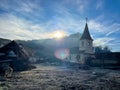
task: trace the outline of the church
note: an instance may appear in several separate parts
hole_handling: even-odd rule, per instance
[[[95,57],[94,53],[93,44],[93,40],[90,34],[88,27],[87,20],[86,21],[86,22],[84,30],[82,35],[79,40],[79,47],[77,51],[75,52],[73,52],[71,51],[68,59],[73,62],[77,62],[81,64],[85,64],[87,61],[89,62],[91,61],[88,61],[89,60],[92,60],[90,59]]]

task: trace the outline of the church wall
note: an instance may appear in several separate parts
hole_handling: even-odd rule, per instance
[[[70,54],[69,59],[68,57],[69,61],[73,62],[77,62],[77,57],[76,59],[77,54]]]
[[[80,58],[79,63],[84,64],[85,64],[86,55],[84,54],[80,54]]]

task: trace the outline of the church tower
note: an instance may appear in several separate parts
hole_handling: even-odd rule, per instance
[[[93,47],[93,40],[89,32],[88,25],[87,24],[87,20],[86,18],[86,23],[83,34],[82,35],[80,39],[79,52],[80,50],[80,62],[82,59],[83,64],[84,62],[87,58],[92,56],[94,54]]]

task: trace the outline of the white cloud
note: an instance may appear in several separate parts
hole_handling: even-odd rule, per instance
[[[75,1],[71,0],[67,0],[67,2],[66,3],[70,5],[75,7],[75,8],[78,12],[83,13],[87,7],[88,3],[88,1],[86,0],[82,1],[84,0],[73,0]]]
[[[112,34],[117,32],[120,33],[119,30],[120,32],[120,24],[116,23],[113,24],[109,26],[108,27],[108,33],[107,31],[106,36],[108,36]]]
[[[88,0],[61,0],[60,2],[56,3],[53,2],[52,10],[54,11],[54,9],[56,13],[57,11],[57,13],[62,15],[63,16],[68,16],[66,15],[72,16],[76,14],[72,12],[77,12],[78,14],[82,14],[87,10],[89,5],[90,5],[90,1],[89,3]]]
[[[111,31],[106,34],[106,36],[108,36],[119,31],[120,31],[120,29],[116,29],[116,30]]]
[[[94,32],[102,33],[106,33],[106,31],[107,27],[105,26],[103,25],[105,24],[102,24],[94,20],[90,20],[88,23],[91,30],[94,30]]]
[[[111,23],[113,24],[109,23],[110,21],[99,22],[98,19],[99,18],[93,20],[89,20],[88,25],[90,30],[90,32],[91,30],[95,37],[96,36],[100,35],[100,34],[105,36],[106,37],[107,37],[112,34],[118,32],[116,33],[120,33],[119,30],[120,32],[120,24],[118,23]],[[102,18],[103,18],[103,17],[102,16]]]
[[[1,15],[0,18],[0,33],[1,37],[5,38],[14,39],[23,39],[27,40],[34,39],[49,38],[50,35],[48,34],[51,32],[46,32],[45,28],[43,27],[41,26],[43,25],[38,24],[34,24],[21,18],[19,18],[15,16],[7,14],[5,15]]]
[[[15,14],[13,15],[18,16],[26,18],[36,22],[40,21],[38,20],[41,19],[44,17],[43,13],[44,15],[44,10],[42,6],[41,8],[41,2],[38,0],[30,1],[32,0],[0,0],[0,9],[5,12],[1,12],[4,13]]]
[[[67,18],[59,17],[54,17],[54,19],[47,21],[49,22],[43,23],[35,24],[32,22],[26,20],[22,18],[19,18],[13,15],[9,14],[3,14],[5,15],[0,15],[0,33],[1,37],[13,39],[27,39],[25,40],[33,39],[37,39],[50,38],[50,33],[54,32],[59,30],[64,31],[68,34],[66,35],[71,34],[77,32],[83,33],[83,32],[85,25],[85,20],[82,19],[80,20],[74,18],[69,16]],[[119,24],[114,24],[110,26],[105,25],[98,22],[94,20],[89,20],[88,24],[90,32],[91,33],[95,35],[91,35],[95,37],[100,34],[105,34],[107,36],[114,32],[119,31],[118,28],[119,28]],[[94,38],[95,40],[96,45],[101,44],[102,41],[102,45],[107,43],[103,43],[112,39],[105,37],[107,38],[98,39]],[[110,32],[111,29],[109,28],[114,28],[117,30],[112,30],[112,32]]]
[[[47,23],[46,24],[46,28],[49,28],[51,30],[58,30],[58,29],[66,31],[68,34],[72,34],[73,33],[78,32],[82,33],[84,29],[85,25],[85,24],[83,20],[77,20],[71,17],[64,18],[60,17],[56,17],[52,20],[51,20]]]
[[[45,23],[35,24],[32,22],[26,20],[22,18],[19,18],[11,14],[2,14],[4,15],[0,15],[0,31],[1,31],[0,33],[1,37],[5,38],[14,39],[24,39],[26,40],[35,39],[52,38],[51,35],[52,32],[57,31],[64,31],[67,35],[70,34],[77,32],[78,32],[82,33],[84,29],[85,24],[83,20],[77,20],[73,18],[67,17],[69,18],[56,17],[53,19]]]
[[[102,38],[98,38],[94,40],[94,45],[97,46],[101,46],[99,45],[103,46],[108,45],[110,41],[115,40],[114,38],[110,38],[104,37]]]
[[[37,4],[29,2],[25,3],[21,3],[20,11],[31,12],[35,11],[33,10],[37,8],[38,8]]]
[[[14,12],[12,11],[25,12],[34,12],[34,10],[36,10],[37,8],[37,10],[41,9],[38,1],[37,2],[33,1],[35,2],[31,2],[30,0],[23,0],[25,1],[21,0],[11,0],[13,1],[9,0],[1,0],[0,7],[1,8],[5,10],[8,10]]]
[[[104,2],[102,0],[98,0],[97,5],[96,3],[96,8],[97,10],[101,10],[104,6]]]

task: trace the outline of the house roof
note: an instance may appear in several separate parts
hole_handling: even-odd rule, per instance
[[[11,51],[14,51],[15,54],[21,56],[19,57],[28,58],[29,56],[27,52],[26,52],[24,48],[15,41],[14,40],[4,46],[0,48],[0,52],[3,53],[7,53]]]
[[[91,37],[89,32],[87,23],[86,23],[84,31],[80,39],[81,40],[87,39],[88,40],[93,40]]]

